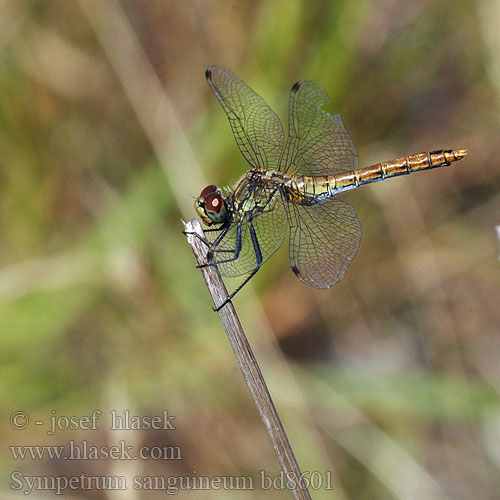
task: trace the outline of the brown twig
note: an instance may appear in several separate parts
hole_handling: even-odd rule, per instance
[[[296,500],[306,500],[311,498],[307,489],[301,482],[301,472],[288,439],[261,372],[232,303],[230,302],[218,311],[218,313],[229,339],[239,365],[272,443],[286,478],[290,479],[289,486]],[[200,223],[196,218],[191,221],[184,223],[188,241],[192,247],[198,266],[206,263],[207,247],[201,240],[191,233],[197,233],[201,238],[205,238]],[[215,267],[205,267],[201,270],[213,299],[216,308],[224,302],[228,296],[226,288],[218,271]]]

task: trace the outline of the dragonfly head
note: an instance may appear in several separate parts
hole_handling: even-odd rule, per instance
[[[215,224],[223,223],[228,217],[228,213],[225,201],[223,200],[221,189],[214,185],[211,185],[204,188],[195,202],[195,208],[202,221],[208,226]]]

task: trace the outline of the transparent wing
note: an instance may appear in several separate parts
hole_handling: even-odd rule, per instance
[[[269,259],[274,252],[280,247],[285,237],[288,224],[282,201],[278,192],[269,207],[270,208],[258,216],[252,221],[256,234],[259,247],[262,254],[263,263]],[[235,260],[217,265],[222,276],[227,277],[234,277],[243,275],[248,273],[255,269],[257,262],[256,252],[250,234],[248,222],[242,220],[241,225],[241,237],[242,245],[239,257]],[[237,243],[237,227],[240,221],[236,221],[218,246],[213,248],[216,250],[235,250]],[[216,252],[215,263],[229,258],[233,255],[231,252]]]
[[[246,160],[251,166],[256,167],[277,169],[285,141],[285,137],[282,125],[278,117],[260,96],[249,87],[237,76],[225,68],[211,65],[206,72],[207,81],[215,95],[228,117],[235,138],[239,148]]]
[[[280,168],[283,172],[311,175],[323,175],[349,171],[358,168],[358,158],[356,150],[351,138],[345,128],[340,115],[331,114],[320,108],[330,100],[324,89],[317,83],[310,81],[302,81],[296,83],[291,90],[289,106],[289,135],[280,164]]]
[[[290,226],[290,242],[289,251],[290,265],[295,274],[305,283],[316,288],[328,288],[340,280],[345,274],[350,263],[355,256],[360,245],[361,233],[361,226],[358,218],[352,206],[342,201],[331,198],[313,206],[306,206],[289,203],[287,209]]]

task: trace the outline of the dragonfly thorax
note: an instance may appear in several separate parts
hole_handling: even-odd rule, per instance
[[[195,202],[195,208],[202,221],[208,226],[225,222],[229,216],[225,200],[223,198],[221,189],[214,185],[210,185],[203,189],[200,195]]]

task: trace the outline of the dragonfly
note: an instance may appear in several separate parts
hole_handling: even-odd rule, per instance
[[[338,194],[371,183],[406,174],[450,165],[466,156],[467,149],[439,150],[406,156],[359,169],[356,148],[339,115],[327,112],[322,106],[331,101],[324,89],[317,83],[305,80],[294,83],[290,92],[287,137],[277,115],[262,98],[236,75],[224,67],[212,66],[206,70],[207,82],[227,116],[236,142],[250,168],[233,187],[223,189],[213,184],[205,187],[195,201],[195,209],[212,237],[203,240],[207,246],[206,263],[198,267],[216,266],[223,277],[243,277],[241,283],[216,310],[221,309],[243,288],[282,244],[289,232],[289,260],[291,269],[300,280],[314,288],[329,288],[343,278],[360,245],[362,226],[351,204],[336,198]]]

